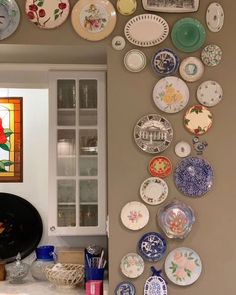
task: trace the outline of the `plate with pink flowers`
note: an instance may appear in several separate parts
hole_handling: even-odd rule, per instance
[[[129,278],[136,278],[140,276],[143,273],[144,269],[144,261],[142,257],[136,253],[127,253],[122,259],[120,265],[121,270],[124,275]]]
[[[176,284],[181,286],[185,286],[193,284],[199,277],[201,273],[202,269],[202,265],[201,260],[198,254],[193,250],[189,248],[185,247],[181,247],[175,249],[168,254],[165,261],[165,266],[164,266],[166,274],[169,280]]]
[[[28,19],[32,22],[38,27],[44,29],[52,29],[57,27],[63,24],[66,20],[69,14],[70,10],[70,5],[69,0],[26,0],[25,7],[26,13],[28,17]]]

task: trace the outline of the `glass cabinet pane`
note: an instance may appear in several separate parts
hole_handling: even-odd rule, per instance
[[[66,205],[58,205],[58,226],[65,227],[72,227],[76,226],[76,206],[67,204],[69,205],[64,204]]]
[[[64,110],[59,109],[57,115],[57,125],[60,126],[75,126],[76,122],[76,111],[74,110]]]
[[[97,110],[95,109],[80,109],[79,112],[79,125],[82,126],[96,126],[97,124]]]
[[[79,83],[79,98],[80,108],[97,108],[97,80],[80,80]]]
[[[96,205],[80,205],[80,226],[98,226],[98,206]]]
[[[97,176],[98,174],[98,160],[96,156],[92,157],[80,157],[79,160],[79,170],[80,176]]]
[[[75,108],[76,106],[76,81],[74,80],[57,80],[57,103],[58,109],[61,108]]]
[[[76,181],[74,180],[67,180],[62,179],[64,180],[58,180],[57,185],[58,204],[65,203],[75,203],[76,199]]]
[[[97,180],[93,180],[80,180],[79,183],[79,190],[80,194],[79,195],[80,203],[90,203],[97,202],[98,198],[97,197],[98,192],[97,187],[98,187]]]
[[[95,129],[81,129],[79,133],[79,139],[80,151],[80,155],[96,155],[98,151],[97,142],[98,138],[97,137],[97,130]]]

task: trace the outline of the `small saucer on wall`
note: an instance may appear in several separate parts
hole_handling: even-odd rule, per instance
[[[181,76],[185,81],[189,82],[193,82],[199,80],[202,76],[204,72],[204,66],[200,59],[196,57],[187,57],[181,62],[179,70]]]
[[[177,156],[182,158],[185,157],[189,156],[191,152],[191,147],[189,143],[184,141],[181,141],[177,143],[175,147],[175,152]]]
[[[203,105],[208,107],[212,107],[216,105],[222,100],[223,96],[223,90],[220,84],[215,81],[208,80],[210,81],[205,81],[199,85],[198,89],[197,90],[197,98],[199,102]]]
[[[132,72],[139,72],[143,70],[145,68],[146,64],[146,58],[145,54],[141,51],[136,49],[132,49],[125,54],[124,59],[124,64],[127,70],[128,70]]]
[[[112,45],[113,49],[117,50],[119,51],[124,49],[126,45],[126,43],[125,39],[121,36],[115,36],[112,40]]]

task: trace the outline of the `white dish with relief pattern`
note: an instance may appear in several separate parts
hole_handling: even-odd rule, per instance
[[[221,85],[215,81],[208,80],[210,81],[205,81],[199,85],[198,89],[197,90],[197,98],[199,102],[203,105],[208,107],[212,107],[216,105],[222,100],[223,96],[223,91]]]
[[[208,29],[212,32],[218,32],[222,29],[224,22],[224,12],[222,7],[219,3],[215,2],[212,3],[211,2],[207,9],[206,16],[206,21]]]

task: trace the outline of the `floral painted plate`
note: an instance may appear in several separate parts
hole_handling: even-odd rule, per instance
[[[150,276],[146,281],[144,287],[144,295],[167,295],[167,286],[165,281],[161,276],[153,275],[154,276]]]
[[[136,293],[136,291],[134,285],[130,282],[124,281],[120,283],[119,283],[116,288],[115,291],[115,295],[135,295]]]
[[[141,184],[140,191],[140,195],[143,201],[148,204],[151,205],[157,205],[162,203],[163,202],[164,202],[168,195],[168,187],[166,183],[163,179],[156,177],[151,177],[147,179]]]
[[[159,156],[152,158],[148,166],[149,173],[154,177],[159,177],[164,178],[170,175],[172,171],[172,167],[171,162],[169,159],[169,158],[162,156]]]
[[[152,62],[152,66],[155,72],[160,75],[171,75],[175,73],[178,68],[180,60],[179,61],[179,57],[170,49],[166,48],[164,49],[159,49],[155,54],[153,57]]]
[[[212,44],[211,45],[207,45],[202,51],[201,54],[201,58],[204,64],[208,66],[215,66],[219,64],[222,58],[222,51],[220,47],[216,45]]]
[[[173,130],[171,125],[169,121],[164,117],[157,114],[149,114],[139,119],[134,128],[134,137],[135,141],[139,148],[148,153],[159,153],[163,151],[168,148],[172,140],[173,136]]]
[[[127,253],[122,259],[120,264],[120,268],[122,272],[126,277],[131,278],[136,278],[140,276],[143,273],[144,269],[144,261],[142,257],[136,253]]]
[[[147,208],[143,203],[135,201],[133,201],[128,203],[122,208],[121,213],[121,220],[124,226],[129,229],[132,230],[139,230],[143,228],[148,223],[149,219],[149,212]]]
[[[177,166],[174,172],[174,181],[177,188],[180,192],[189,197],[200,197],[206,194],[211,188],[213,184],[213,179],[214,175],[213,173],[213,169],[209,163],[204,159],[197,157],[187,157],[180,162]]]
[[[205,107],[201,105],[194,105],[188,109],[184,117],[184,126],[192,133],[196,135],[201,135],[205,133],[209,130],[212,125],[213,120],[212,113]]]
[[[175,77],[169,76],[171,77],[166,77],[159,80],[156,84],[153,90],[153,99],[156,106],[162,111],[168,113],[175,113],[181,111],[187,104],[189,100],[189,91],[188,87],[184,81],[182,79]]]
[[[161,260],[164,255],[167,248],[166,240],[158,233],[154,232],[148,232],[141,237],[138,243],[138,250],[140,254],[143,258],[144,259],[148,261],[155,262]]]
[[[83,38],[87,40],[94,41],[98,41],[103,39],[110,35],[114,29],[116,24],[116,12],[114,7],[110,1],[106,0],[79,0],[73,8],[71,16],[72,25],[75,31]]]
[[[221,85],[215,81],[214,81],[208,80],[210,81],[206,81],[200,84],[197,90],[197,98],[199,102],[203,105],[208,107],[212,107],[216,105],[222,100],[223,96],[223,91]]]
[[[146,64],[146,58],[145,54],[141,51],[136,49],[132,49],[125,54],[124,59],[124,64],[127,70],[128,70],[132,72],[139,72],[143,70],[145,68]]]
[[[167,237],[172,238],[176,238],[183,239],[188,235],[191,230],[192,226],[195,222],[195,218],[194,213],[190,206],[187,205],[176,200],[170,202],[160,209],[157,215],[158,224],[162,229],[165,233]]]
[[[194,82],[200,79],[202,76],[204,72],[204,66],[200,59],[196,57],[186,57],[181,63],[179,69],[180,74],[183,79],[188,82]]]
[[[219,3],[213,2],[212,4],[211,2],[207,9],[206,16],[206,21],[208,28],[211,32],[218,32],[222,29],[224,22],[224,12],[222,7]]]
[[[37,27],[44,29],[52,29],[57,27],[63,24],[66,20],[69,14],[70,10],[70,5],[69,0],[26,0],[25,5],[26,14],[27,14],[29,20],[34,23]]]
[[[169,253],[165,261],[165,270],[166,274],[170,281],[176,284],[181,286],[185,286],[193,284],[199,277],[201,273],[202,269],[202,265],[201,260],[198,254],[193,250],[189,248],[185,247],[181,247],[175,249]]]
[[[191,151],[191,147],[189,143],[184,141],[181,141],[177,143],[175,147],[175,152],[177,156],[182,157],[180,158],[187,157],[189,154],[190,156]]]
[[[0,40],[2,40],[8,37],[13,34],[16,30],[19,24],[20,20],[20,12],[19,8],[17,4],[14,0],[3,0],[1,1],[0,2]]]
[[[116,4],[118,12],[123,15],[129,15],[133,14],[136,10],[137,6],[137,1],[135,0],[117,0],[117,4]]]

